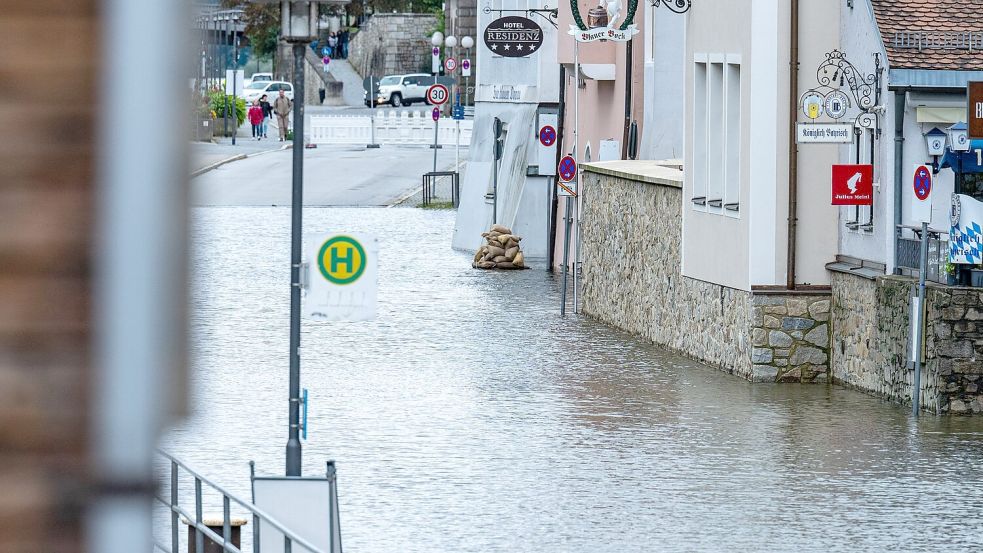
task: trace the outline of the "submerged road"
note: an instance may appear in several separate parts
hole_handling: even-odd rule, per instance
[[[540,269],[502,273],[471,270],[471,255],[449,248],[455,213],[447,210],[310,208],[305,213],[305,232],[340,230],[373,233],[380,238],[378,319],[362,323],[302,322],[301,385],[310,390],[310,418],[303,456],[304,475],[322,475],[326,459],[337,460],[343,544],[350,553],[646,553],[662,551],[772,551],[777,552],[978,551],[983,503],[983,420],[967,418],[910,417],[908,409],[836,386],[753,384],[667,352],[604,325],[574,316],[559,318],[558,281]],[[287,426],[289,263],[289,208],[202,207],[192,210],[191,416],[169,432],[163,446],[241,497],[250,498],[249,460],[260,475],[283,475]],[[193,505],[193,481],[181,482],[183,505]],[[220,499],[209,497],[205,513],[221,513]],[[252,527],[243,530],[244,546],[251,540]]]
[[[433,170],[433,151],[425,146],[384,146],[379,149],[367,149],[363,146],[321,146],[315,149],[305,149],[305,179],[304,200],[305,206],[386,206],[421,187],[422,174]],[[191,186],[191,203],[196,206],[289,206],[291,201],[292,149],[268,153],[227,164],[193,179]],[[438,149],[438,171],[450,170],[455,160],[454,148]],[[467,150],[462,148],[460,158],[465,159]]]

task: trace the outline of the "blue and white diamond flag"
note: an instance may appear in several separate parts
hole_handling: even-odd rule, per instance
[[[967,195],[953,194],[951,213],[950,248],[949,261],[954,264],[983,264],[983,203]]]

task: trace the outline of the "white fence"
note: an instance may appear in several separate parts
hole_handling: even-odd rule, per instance
[[[384,112],[380,111],[374,118],[374,134],[373,130],[373,117],[369,115],[337,116],[312,116],[308,139],[308,143],[321,144],[369,144],[373,142],[382,145],[425,145],[434,143],[434,125],[430,112],[420,111],[406,111],[398,112],[392,110]],[[468,119],[456,121],[448,117],[442,117],[439,123],[437,140],[439,144],[448,146],[457,144],[458,122],[460,127],[460,145],[467,147],[470,143],[474,120]]]

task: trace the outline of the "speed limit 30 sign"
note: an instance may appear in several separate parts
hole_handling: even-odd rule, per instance
[[[447,102],[449,98],[449,92],[446,86],[439,84],[434,84],[427,90],[427,98],[428,102],[434,105],[441,105]]]

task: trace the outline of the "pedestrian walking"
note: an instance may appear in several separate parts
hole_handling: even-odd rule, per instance
[[[289,122],[289,118],[294,102],[285,96],[285,91],[281,89],[278,96],[273,103],[273,110],[276,115],[279,129],[279,137],[280,141],[286,141],[286,134]]]
[[[261,125],[262,137],[267,139],[268,119],[272,119],[273,115],[273,109],[266,94],[263,94],[260,98],[260,106],[263,112],[263,120]]]
[[[339,55],[336,55],[336,58],[344,59],[348,59],[348,50],[349,46],[350,34],[347,28],[340,33],[339,42],[340,51]]]
[[[263,111],[261,106],[259,100],[254,100],[248,111],[248,118],[252,127],[252,136],[257,140],[262,140],[262,135]]]
[[[338,38],[334,32],[331,32],[328,38],[329,56],[338,57],[337,52],[338,42]]]

